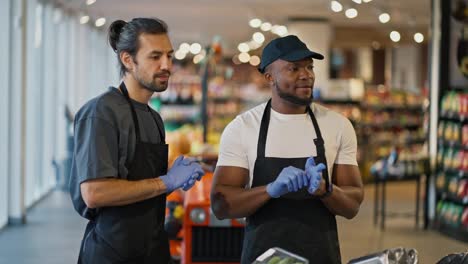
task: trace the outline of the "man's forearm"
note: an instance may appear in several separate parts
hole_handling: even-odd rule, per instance
[[[120,179],[107,178],[105,179],[101,179],[84,182],[80,185],[83,199],[89,208],[94,208],[112,206],[120,206],[130,204],[149,199],[162,194],[166,192],[166,187],[162,180],[155,178],[135,181],[131,181]]]
[[[364,194],[362,188],[358,187],[345,186],[341,187],[334,185],[332,195],[324,198],[322,200],[325,205],[333,214],[342,216],[348,219],[351,219],[356,216],[359,210],[360,205],[362,202]]]
[[[249,189],[238,187],[218,185],[214,190],[211,197],[212,208],[217,218],[221,219],[232,218],[238,218],[250,216],[262,206],[271,198],[266,191],[266,186],[262,186]]]

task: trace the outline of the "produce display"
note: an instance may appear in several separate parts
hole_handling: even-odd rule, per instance
[[[257,258],[253,263],[254,264],[307,264],[310,262],[304,258],[286,250],[285,250],[281,248],[275,247],[269,249]]]

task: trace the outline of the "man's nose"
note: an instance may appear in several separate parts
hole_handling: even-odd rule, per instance
[[[306,67],[302,67],[301,69],[300,67],[300,73],[299,77],[302,79],[307,79],[314,78],[314,72],[310,70],[309,71]]]
[[[162,56],[160,68],[162,69],[160,70],[169,70],[171,67],[172,63],[172,59],[167,56]]]

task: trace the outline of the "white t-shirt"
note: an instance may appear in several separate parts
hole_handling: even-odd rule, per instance
[[[292,158],[299,158],[316,156],[316,148],[313,140],[317,137],[309,114],[282,114],[271,109],[271,113],[265,152],[265,157]],[[245,168],[249,170],[250,180],[249,187],[251,186],[256,158],[261,119],[265,110],[266,102],[236,117],[224,130],[221,139],[217,166],[232,166]],[[313,103],[311,107],[316,118],[325,144],[325,153],[327,160],[329,172],[329,177],[331,177],[334,164],[343,164],[356,165],[357,141],[355,132],[351,123],[346,117],[323,106]]]

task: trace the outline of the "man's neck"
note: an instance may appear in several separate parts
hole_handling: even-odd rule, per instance
[[[306,106],[303,106],[291,103],[287,101],[279,99],[280,98],[272,98],[271,106],[273,110],[274,110],[279,113],[284,114],[304,114],[306,111]]]
[[[149,90],[142,87],[139,83],[139,82],[134,79],[132,75],[128,74],[126,74],[123,79],[123,80],[128,91],[129,95],[130,98],[136,101],[144,104],[148,104],[153,94],[153,92],[149,91]]]

